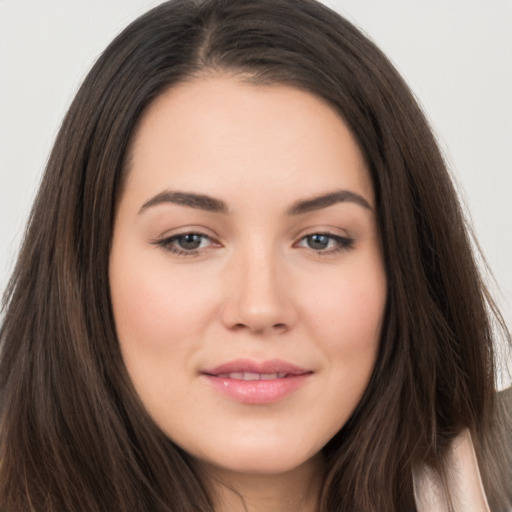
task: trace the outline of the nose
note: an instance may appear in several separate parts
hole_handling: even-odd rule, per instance
[[[297,321],[298,315],[291,292],[289,280],[281,262],[278,257],[267,250],[241,254],[236,257],[236,261],[231,261],[226,277],[229,282],[222,312],[222,321],[229,330],[245,330],[257,334],[273,334],[289,331]]]

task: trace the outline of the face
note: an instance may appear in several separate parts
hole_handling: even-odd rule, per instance
[[[254,86],[233,77],[215,76],[177,85],[158,98],[143,117],[134,139],[132,159],[116,216],[110,264],[110,284],[116,327],[124,361],[139,397],[152,418],[173,441],[207,465],[228,471],[269,474],[289,471],[313,459],[350,417],[365,390],[375,364],[386,297],[386,282],[376,221],[372,185],[359,148],[343,121],[329,106],[308,93],[286,86]]]

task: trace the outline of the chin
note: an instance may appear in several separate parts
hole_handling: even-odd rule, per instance
[[[290,472],[313,460],[320,451],[308,450],[305,444],[300,446],[288,444],[285,439],[277,443],[264,443],[260,440],[249,445],[245,443],[231,443],[219,452],[211,453],[196,454],[197,458],[210,466],[214,467],[223,472],[243,474],[276,475]]]

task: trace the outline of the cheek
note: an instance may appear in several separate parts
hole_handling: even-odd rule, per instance
[[[355,271],[345,274],[339,274],[323,281],[329,284],[328,291],[317,286],[310,288],[309,301],[303,307],[303,315],[306,319],[310,337],[315,339],[325,358],[325,362],[332,370],[329,375],[334,400],[338,400],[341,394],[344,405],[348,412],[355,407],[364,392],[374,368],[378,351],[387,296],[386,276],[380,265],[368,265],[364,271]]]
[[[110,279],[112,300],[117,331],[123,350],[129,344],[144,345],[147,349],[164,350],[170,347],[176,348],[176,344],[193,338],[212,313],[214,300],[209,289],[195,283],[189,274],[176,272],[171,274],[167,265],[152,264],[151,266],[138,265],[135,257],[128,263],[123,262],[119,265],[111,265]]]
[[[215,310],[211,289],[197,287],[190,273],[170,272],[168,265],[153,261],[149,265],[133,251],[133,258],[116,260],[114,252],[111,262],[110,281],[112,302],[116,329],[125,366],[138,394],[151,416],[164,426],[169,410],[183,409],[183,400],[174,404],[176,396],[186,397],[189,392],[184,385],[191,371],[191,357],[201,346],[206,325],[210,323]]]
[[[372,348],[379,341],[387,294],[386,285],[386,279],[383,270],[371,267],[365,272],[351,272],[330,278],[323,283],[329,283],[328,287],[314,286],[309,288],[308,302],[303,307],[303,315],[308,317],[312,328],[321,334],[321,339],[328,343],[333,350],[352,350],[363,351],[368,348]]]

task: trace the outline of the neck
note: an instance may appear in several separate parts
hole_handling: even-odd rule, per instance
[[[316,512],[322,478],[323,468],[322,457],[318,455],[300,466],[284,473],[272,474],[238,473],[223,469],[209,467],[203,467],[206,476],[211,484],[214,498],[215,512]]]

